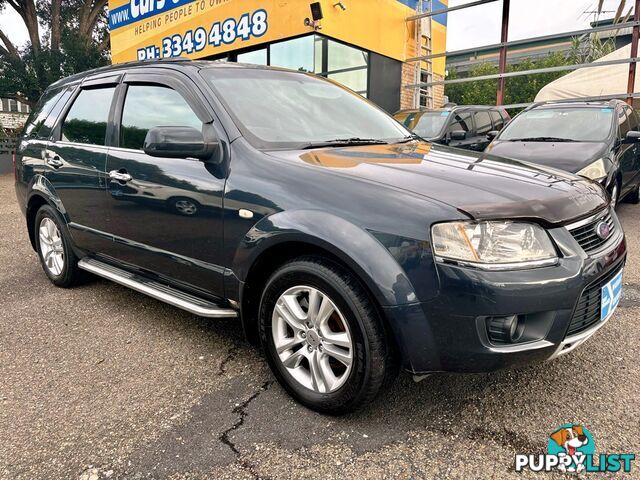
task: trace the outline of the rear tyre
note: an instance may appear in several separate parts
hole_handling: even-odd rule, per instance
[[[320,257],[302,257],[286,264],[277,270],[268,281],[262,295],[259,317],[260,337],[269,365],[281,385],[300,403],[319,412],[337,414],[349,412],[372,400],[397,371],[393,350],[386,338],[382,320],[371,300],[355,277],[340,266]]]
[[[635,204],[639,204],[640,202],[640,184],[639,184],[625,197],[624,201],[627,203]]]
[[[78,260],[73,251],[62,222],[57,212],[50,205],[43,205],[37,212],[35,220],[35,236],[37,251],[43,270],[53,284],[60,287],[69,287],[75,285],[85,278],[84,274],[77,266]]]

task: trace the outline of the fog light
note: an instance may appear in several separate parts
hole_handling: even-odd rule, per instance
[[[488,335],[491,342],[495,344],[503,344],[514,343],[518,341],[522,335],[524,328],[524,322],[521,321],[517,315],[510,315],[512,316],[494,317],[487,318],[487,323]]]

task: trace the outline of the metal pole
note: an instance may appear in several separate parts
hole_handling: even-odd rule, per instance
[[[629,74],[627,92],[628,96],[626,100],[629,105],[633,106],[633,97],[631,96],[634,92],[635,87],[636,67],[636,63],[632,61],[629,65]],[[631,50],[631,58],[637,57],[640,31],[639,27],[637,25],[633,27]],[[640,20],[640,0],[636,0],[635,4],[634,19],[636,21]]]
[[[510,4],[510,0],[503,0],[502,22],[501,35],[501,42],[503,45],[500,50],[499,59],[499,73],[502,74],[506,73],[507,48],[506,44],[508,40],[509,14]],[[504,103],[506,77],[501,77],[498,82],[496,105],[503,105]],[[640,2],[640,0],[635,1]]]

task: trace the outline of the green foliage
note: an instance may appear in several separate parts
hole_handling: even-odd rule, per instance
[[[110,63],[106,0],[59,0],[60,7],[59,16],[52,17],[53,5],[52,0],[26,0],[22,2],[10,2],[6,0],[0,0],[0,8],[12,8],[18,12],[23,19],[31,40],[23,47],[16,45],[9,38],[0,36],[0,90],[0,96],[16,97],[23,102],[33,105],[50,84],[64,77]]]
[[[583,41],[573,38],[571,51],[566,55],[557,52],[538,60],[527,60],[515,66],[508,66],[507,72],[523,71],[575,64],[590,63],[612,52],[615,48],[615,43],[610,40],[603,42],[596,37],[592,37],[589,41]],[[569,70],[560,72],[542,73],[506,78],[505,104],[513,104],[533,102],[540,89],[549,83],[569,73]],[[462,105],[467,104],[496,104],[498,80],[480,80],[471,82],[447,85],[444,91],[450,101]],[[469,77],[498,74],[498,67],[489,63],[476,65],[469,71]],[[447,80],[460,78],[455,69],[450,71]]]

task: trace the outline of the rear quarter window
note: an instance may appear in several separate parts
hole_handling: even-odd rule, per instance
[[[26,123],[23,131],[23,135],[31,138],[40,137],[39,132],[45,121],[57,103],[63,95],[64,89],[60,88],[46,91],[42,96],[34,108]]]

